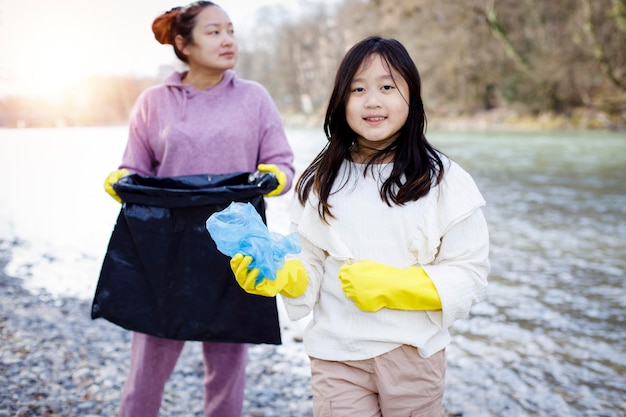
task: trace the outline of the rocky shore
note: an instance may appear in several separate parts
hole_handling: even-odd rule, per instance
[[[22,279],[7,275],[4,269],[9,259],[11,243],[0,240],[0,417],[117,417],[121,389],[126,379],[130,348],[130,333],[102,319],[90,320],[91,300],[54,296],[44,291],[34,293],[24,288]],[[310,388],[310,364],[301,341],[302,326],[281,316],[283,344],[278,346],[268,345],[252,345],[249,350],[243,417],[312,417],[312,400]],[[187,342],[174,372],[166,386],[160,415],[170,417],[203,417],[202,388],[203,368],[201,346],[199,342]],[[464,413],[445,411],[447,417],[462,417]]]
[[[113,417],[117,415],[119,396],[127,373],[130,333],[102,319],[92,321],[89,316],[90,301],[73,298],[57,298],[43,292],[34,294],[25,290],[19,278],[8,276],[3,272],[10,254],[5,245],[0,246],[0,417],[24,417],[39,416],[62,417]],[[296,336],[290,334],[290,329],[284,329],[285,344],[281,346],[258,345],[250,347],[244,417],[312,417],[308,360]],[[203,370],[200,343],[187,342],[175,371],[166,387],[160,415],[171,417],[185,417],[202,416],[202,385]]]

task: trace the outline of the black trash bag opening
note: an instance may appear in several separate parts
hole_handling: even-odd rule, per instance
[[[163,207],[187,207],[220,204],[226,201],[244,201],[249,198],[266,194],[275,189],[279,185],[276,176],[272,173],[258,171],[216,175],[210,174],[204,174],[170,177],[152,177],[133,174],[122,177],[118,182],[113,184],[113,188],[123,202]]]
[[[205,226],[206,220],[212,213],[223,210],[233,201],[250,202],[266,222],[263,196],[276,186],[269,181],[273,176],[257,176],[253,173],[238,173],[233,175],[172,177],[143,177],[136,175],[127,176],[116,190],[124,202],[109,242],[92,305],[91,317],[95,319],[101,317],[126,329],[169,339],[186,340],[281,344],[276,299],[248,294],[239,287],[230,268],[230,258],[219,252]],[[198,205],[199,201],[211,203]]]

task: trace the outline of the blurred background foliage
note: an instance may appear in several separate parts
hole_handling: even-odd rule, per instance
[[[259,81],[269,90],[287,121],[297,124],[321,124],[338,63],[348,48],[363,37],[374,34],[396,38],[406,46],[416,63],[422,77],[424,98],[430,120],[448,121],[476,117],[499,119],[527,118],[556,120],[554,127],[626,129],[626,0],[340,0],[335,3],[302,1],[302,12],[296,15],[280,4],[259,9],[252,32],[239,38],[240,58],[236,69],[240,76]],[[9,97],[0,101],[0,125],[91,125],[124,124],[137,94],[149,85],[159,82],[159,78],[114,78],[84,79],[55,102],[21,97]]]

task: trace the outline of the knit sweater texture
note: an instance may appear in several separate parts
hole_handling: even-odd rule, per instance
[[[161,84],[147,89],[138,97],[131,114],[128,141],[120,167],[141,175],[152,176],[173,176],[203,174],[219,174],[256,171],[258,164],[275,164],[288,177],[284,192],[290,188],[294,173],[293,162],[293,153],[288,143],[279,113],[268,92],[258,83],[238,78],[233,70],[227,70],[219,84],[204,90],[198,90],[182,83],[185,73],[175,72]]]
[[[451,341],[449,329],[454,321],[468,316],[471,306],[483,298],[487,286],[489,241],[487,227],[481,208],[485,203],[471,176],[454,162],[445,159],[447,166],[443,180],[419,200],[399,206],[388,206],[379,196],[380,182],[391,173],[392,164],[382,164],[363,177],[364,165],[345,161],[329,199],[334,218],[328,218],[328,225],[319,218],[316,195],[311,195],[303,207],[296,200],[292,214],[292,230],[298,230],[303,250],[298,256],[307,270],[309,284],[303,296],[296,298],[282,297],[288,314],[293,321],[313,314],[304,332],[304,346],[309,355],[320,359],[341,361],[373,358],[405,344],[417,347],[421,356],[428,357],[445,347]],[[442,311],[407,311],[384,308],[376,312],[362,312],[343,292],[338,274],[343,263],[353,263],[366,260],[374,261],[398,268],[422,266],[435,285],[442,303]]]

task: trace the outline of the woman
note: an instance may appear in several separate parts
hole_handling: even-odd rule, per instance
[[[288,144],[279,114],[267,91],[257,83],[240,79],[232,70],[237,60],[238,52],[232,23],[224,10],[210,1],[198,1],[183,7],[177,7],[157,17],[152,25],[155,37],[161,44],[172,44],[177,57],[188,65],[188,71],[173,73],[163,84],[147,89],[138,99],[131,114],[129,137],[120,167],[106,178],[105,189],[118,200],[112,185],[127,173],[163,177],[202,174],[223,174],[237,172],[268,171],[276,174],[280,185],[266,196],[282,194],[290,188],[293,177],[293,154]],[[171,375],[185,341],[165,339],[135,332],[132,337],[129,375],[122,393],[120,417],[154,417],[158,415],[165,383]],[[238,417],[242,415],[247,344],[203,341],[205,416]],[[199,277],[208,271],[198,271]]]

